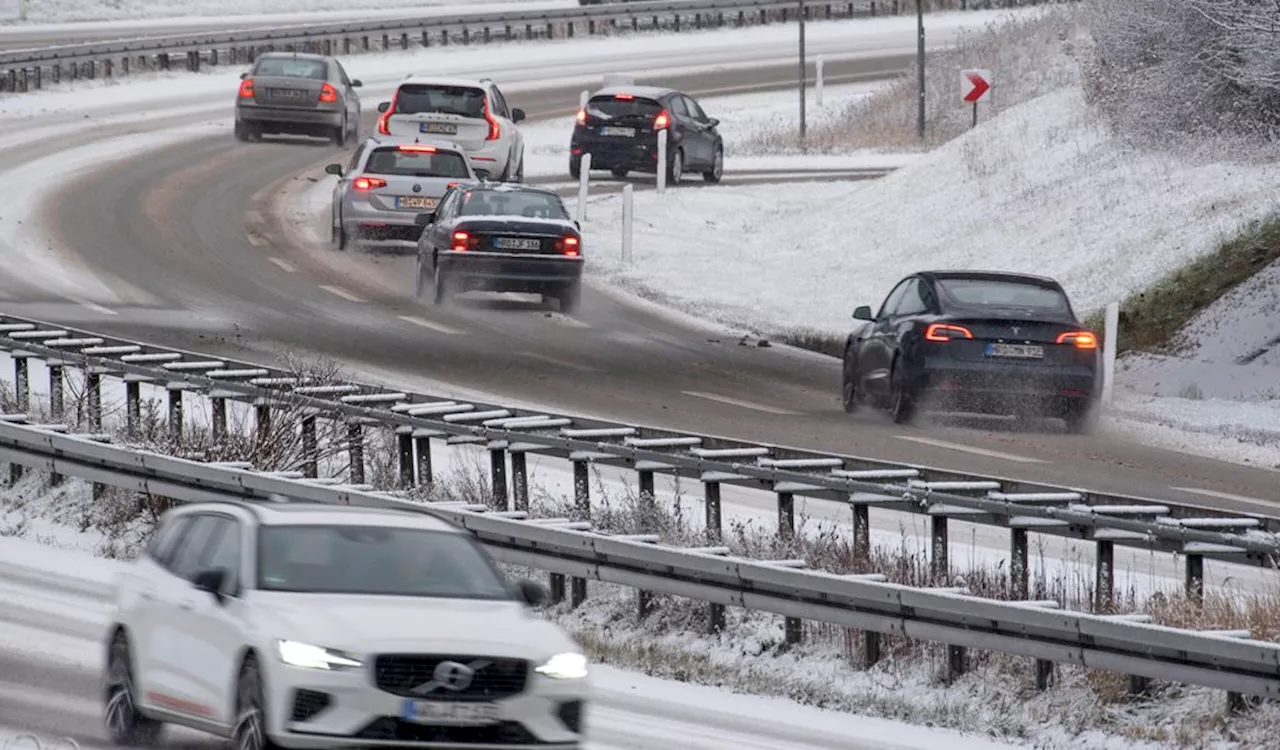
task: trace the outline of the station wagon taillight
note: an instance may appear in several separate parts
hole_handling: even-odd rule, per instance
[[[387,182],[381,178],[361,176],[354,179],[353,184],[354,189],[358,191],[365,192],[379,188],[386,187]]]
[[[323,103],[332,103],[337,101],[337,91],[332,85],[326,82],[322,86],[319,97],[319,101]]]
[[[940,323],[935,323],[928,326],[925,335],[925,340],[936,342],[945,342],[957,339],[972,339],[973,336],[970,330],[962,326]]]
[[[1099,346],[1097,337],[1094,333],[1087,331],[1072,331],[1060,334],[1055,341],[1059,344],[1072,345],[1080,349],[1095,349]]]
[[[252,78],[244,78],[241,82],[239,90],[239,98],[244,99],[250,99],[255,97],[254,83]]]
[[[451,250],[459,252],[465,251],[479,247],[479,238],[472,235],[468,232],[460,230],[453,232],[451,240]]]

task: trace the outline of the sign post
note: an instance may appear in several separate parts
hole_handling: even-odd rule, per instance
[[[990,70],[978,69],[960,70],[961,76],[961,84],[962,102],[972,105],[973,111],[972,127],[976,127],[978,123],[978,103],[987,98],[991,89],[992,76]]]

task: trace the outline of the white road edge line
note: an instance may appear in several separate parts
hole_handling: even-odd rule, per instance
[[[1003,452],[980,448],[924,437],[901,435],[893,436],[898,439],[935,447],[1021,463],[1046,463],[1042,460]]]
[[[1218,491],[1212,490],[1189,487],[1181,487],[1173,486],[1169,488],[1176,491],[1221,499],[1232,500],[1243,502],[1258,503],[1268,503],[1269,501],[1263,499]]]
[[[92,302],[73,298],[69,298],[73,302],[87,309],[100,314],[116,316],[120,313],[102,305]]]
[[[273,256],[269,258],[270,261],[285,271],[291,273],[296,272],[296,268],[290,263],[287,260]]]
[[[414,316],[402,315],[398,318],[404,321],[430,330],[449,335],[461,335],[464,331],[442,324],[438,323]]]
[[[780,415],[797,416],[802,412],[787,410],[753,402],[733,398],[713,393],[694,391],[681,391],[685,395],[771,414]]]
[[[364,302],[365,300],[340,287],[329,285],[320,285],[319,288],[337,296],[352,302]]]
[[[601,369],[569,361],[558,359],[541,353],[526,351],[517,352],[520,356],[571,369],[586,373],[600,373],[604,371]]]
[[[256,234],[250,233],[247,236],[249,243],[255,247],[263,247],[270,244],[269,240]]]

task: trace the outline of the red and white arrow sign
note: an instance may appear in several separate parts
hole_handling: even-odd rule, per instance
[[[985,99],[990,92],[992,79],[990,71],[978,69],[961,70],[961,83],[962,101],[967,104],[975,104]]]

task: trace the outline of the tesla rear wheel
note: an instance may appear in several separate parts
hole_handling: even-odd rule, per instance
[[[1091,432],[1096,424],[1096,407],[1092,402],[1088,402],[1083,405],[1070,407],[1062,416],[1068,433],[1075,434],[1087,434]]]
[[[721,181],[723,173],[723,149],[717,145],[711,170],[703,173],[704,180],[709,183],[715,184]]]
[[[851,414],[858,410],[859,403],[859,397],[856,386],[856,371],[852,375],[846,370],[842,376],[842,407],[845,413]]]
[[[124,631],[120,630],[115,635],[111,643],[108,658],[104,713],[105,724],[109,739],[116,745],[129,746],[152,746],[158,743],[164,725],[160,722],[145,717],[138,710],[136,699],[136,688],[132,670],[131,654],[128,639]]]
[[[914,399],[907,384],[905,375],[900,368],[899,363],[895,362],[891,378],[890,412],[894,422],[898,424],[905,424],[911,422],[915,414],[915,408]]]

